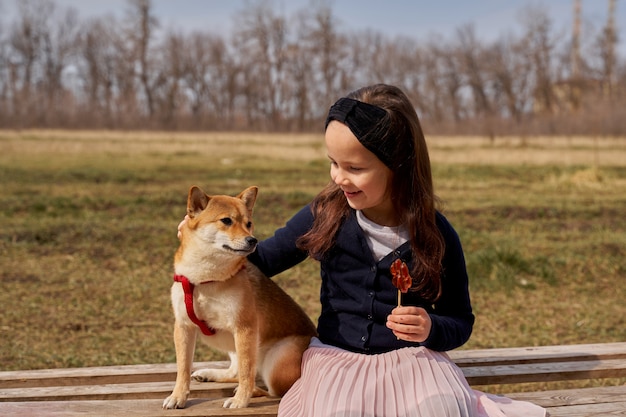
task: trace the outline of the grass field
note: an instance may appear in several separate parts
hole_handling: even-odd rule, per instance
[[[0,370],[166,362],[175,361],[169,291],[172,279],[172,257],[177,246],[176,226],[184,214],[188,187],[196,183],[208,192],[234,194],[253,184],[261,187],[255,213],[257,238],[267,237],[305,203],[328,181],[328,166],[320,135],[126,133],[50,131],[0,131],[0,308]],[[626,341],[626,138],[497,138],[493,143],[485,138],[455,138],[433,137],[429,139],[437,193],[445,203],[444,212],[459,233],[464,246],[477,322],[468,348]],[[318,312],[318,265],[309,261],[275,278],[315,319]],[[200,346],[196,358],[202,361],[222,357]]]

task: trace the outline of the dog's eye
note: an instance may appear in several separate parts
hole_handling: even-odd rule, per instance
[[[246,226],[248,229],[252,227],[252,223],[250,220],[246,225]]]
[[[233,222],[231,218],[225,218],[221,219],[221,221],[224,225],[229,226],[233,224]]]

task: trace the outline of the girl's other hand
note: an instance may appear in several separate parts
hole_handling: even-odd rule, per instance
[[[393,331],[394,335],[399,339],[414,342],[424,342],[428,337],[430,333],[432,325],[432,321],[428,313],[424,308],[411,306],[401,306],[395,308],[389,316],[388,315],[386,326]]]

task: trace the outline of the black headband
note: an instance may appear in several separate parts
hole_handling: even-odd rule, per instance
[[[387,167],[392,168],[392,150],[389,143],[381,140],[386,133],[388,123],[381,123],[386,119],[387,113],[385,110],[377,106],[353,99],[345,97],[339,99],[330,109],[326,120],[325,129],[332,120],[336,120],[347,125],[352,132],[363,146],[376,155]]]

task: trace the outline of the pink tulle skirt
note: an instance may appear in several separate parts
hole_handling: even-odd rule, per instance
[[[436,417],[543,417],[547,414],[544,409],[532,403],[512,400],[505,397],[488,394],[472,389],[468,384],[462,372],[445,353],[432,351],[423,347],[401,349],[378,355],[358,354],[322,344],[319,340],[314,339],[305,353],[302,364],[302,376],[281,400],[278,412],[279,417]]]

